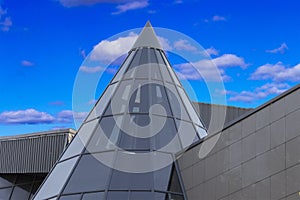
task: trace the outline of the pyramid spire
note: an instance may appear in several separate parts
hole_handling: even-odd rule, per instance
[[[183,151],[206,135],[206,131],[201,121],[170,64],[158,41],[150,22],[148,22],[121,67],[81,126],[73,140],[59,159],[34,197],[33,200],[76,199],[103,199],[107,200],[124,199],[151,199],[161,200],[170,199],[187,200],[183,184],[175,157],[176,153]]]
[[[150,21],[147,21],[147,22],[139,36],[136,41],[134,45],[133,44],[133,49],[140,47],[151,47],[159,49],[163,49],[162,48],[159,41],[151,24]]]

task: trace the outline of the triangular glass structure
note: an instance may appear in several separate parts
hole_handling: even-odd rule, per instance
[[[175,154],[185,149],[206,135],[206,131],[201,121],[176,75],[170,65],[151,25],[148,21],[126,59],[80,128],[77,134],[54,167],[34,197],[35,200],[50,199],[69,200],[88,200],[92,199],[119,200],[171,200],[186,200],[184,189],[175,159]]]

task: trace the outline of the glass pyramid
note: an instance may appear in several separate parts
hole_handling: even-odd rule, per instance
[[[187,199],[175,159],[175,154],[186,149],[195,142],[206,136],[206,131],[201,121],[176,75],[171,67],[150,23],[148,21],[126,59],[80,128],[77,134],[47,177],[35,196],[35,200],[49,199],[70,200],[127,200],[182,200]]]

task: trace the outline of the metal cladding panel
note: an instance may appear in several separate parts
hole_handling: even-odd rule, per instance
[[[31,136],[23,137],[22,136],[5,139],[0,139],[0,173],[45,173],[49,172],[52,167],[59,157],[65,148],[68,143],[68,138],[70,134],[65,132],[61,133],[49,134],[43,134],[37,135],[35,134]]]
[[[218,105],[214,104],[210,104],[198,102],[193,102],[194,106],[195,106],[196,110],[200,116],[200,117],[203,121],[205,126],[208,127],[211,120],[211,114],[212,110],[216,110],[218,112],[223,113],[225,108],[226,114],[224,125],[230,122],[249,111],[254,109],[251,109],[243,108],[228,106]],[[219,114],[215,115],[218,116],[218,115]]]

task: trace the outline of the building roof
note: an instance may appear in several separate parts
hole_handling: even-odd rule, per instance
[[[203,124],[166,57],[151,26],[148,22],[122,65],[78,131],[75,137],[52,170],[34,198],[39,200],[43,199],[67,197],[73,199],[93,193],[99,193],[109,199],[160,199],[173,198],[185,199],[185,194],[177,166],[174,162],[175,154],[207,135],[206,130]]]
[[[48,173],[63,151],[75,133],[75,130],[71,129],[61,129],[63,130],[58,130],[42,132],[37,133],[20,135],[4,137],[0,137],[0,173],[4,174],[5,173]]]

